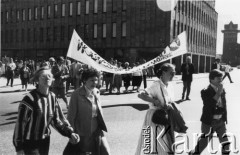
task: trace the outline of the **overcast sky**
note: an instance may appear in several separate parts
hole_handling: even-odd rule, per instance
[[[225,24],[229,24],[231,20],[234,24],[238,24],[238,29],[240,29],[240,0],[216,0],[216,10],[218,13],[218,26],[217,43],[217,54],[222,54],[223,42],[223,33],[220,31],[224,29],[224,26]],[[239,40],[240,35],[238,35],[238,43],[240,39]]]

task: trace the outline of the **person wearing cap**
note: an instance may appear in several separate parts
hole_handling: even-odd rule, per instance
[[[62,98],[66,104],[67,108],[68,108],[68,103],[66,95],[66,80],[68,79],[69,75],[69,71],[67,67],[64,63],[64,59],[62,56],[57,59],[57,64],[52,67],[52,73],[55,79],[52,85],[52,90],[55,94],[58,97]]]
[[[226,94],[225,90],[223,86],[222,81],[223,74],[220,70],[216,69],[213,69],[209,74],[209,78],[210,82],[209,86],[201,91],[201,95],[203,102],[203,107],[201,119],[202,124],[201,127],[201,133],[203,134],[199,139],[196,146],[195,145],[195,149],[190,152],[189,155],[200,154],[201,154],[203,150],[207,147],[209,141],[212,139],[214,132],[216,132],[220,142],[222,146],[222,154],[225,155],[229,155],[230,152],[229,147],[230,143],[229,142],[226,134],[227,132],[226,128],[227,118]]]
[[[74,131],[70,124],[65,117],[59,104],[56,98],[55,94],[48,90],[53,80],[53,76],[51,72],[51,69],[47,67],[43,67],[36,71],[31,80],[38,83],[38,87],[26,94],[26,95],[20,103],[18,110],[18,117],[15,126],[13,138],[13,143],[15,147],[17,154],[29,154],[46,155],[49,153],[50,139],[50,132],[51,134],[50,125],[51,125],[62,135],[70,138],[72,143],[78,143],[80,139],[78,135]]]

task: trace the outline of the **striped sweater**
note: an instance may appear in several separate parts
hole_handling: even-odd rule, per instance
[[[54,93],[50,92],[47,96],[40,93],[36,90],[33,90],[26,95],[20,103],[18,113],[18,118],[16,122],[13,138],[13,143],[17,151],[22,150],[25,140],[35,141],[44,139],[50,136],[51,131],[50,130],[50,124],[61,134],[70,138],[73,130],[63,113]]]

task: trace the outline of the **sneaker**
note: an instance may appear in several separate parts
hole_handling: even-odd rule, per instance
[[[188,97],[186,97],[186,100],[190,100],[190,98]]]

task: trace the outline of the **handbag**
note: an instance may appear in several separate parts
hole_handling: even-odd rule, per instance
[[[164,126],[169,124],[168,116],[168,112],[166,110],[162,109],[158,109],[153,113],[152,118],[152,122],[156,124],[163,125],[164,125]]]
[[[63,155],[78,155],[79,153],[79,145],[77,144],[73,144],[69,142],[68,143],[63,152]]]

